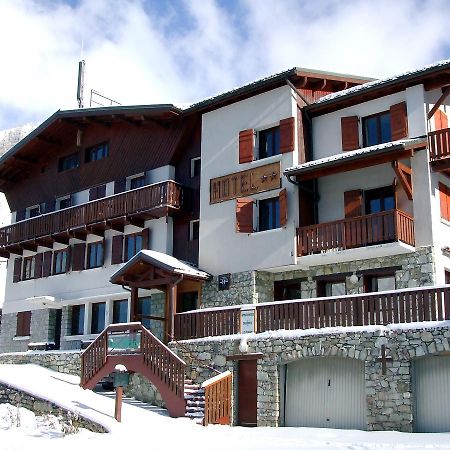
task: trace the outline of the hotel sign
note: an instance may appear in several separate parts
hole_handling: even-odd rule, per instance
[[[280,162],[277,162],[224,176],[216,178],[210,180],[210,204],[218,203],[224,201],[246,196],[257,193],[280,188],[281,186],[281,171]]]

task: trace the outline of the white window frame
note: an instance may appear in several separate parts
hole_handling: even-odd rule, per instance
[[[195,171],[195,165],[196,161],[200,161],[200,165],[201,163],[201,157],[193,157],[195,158],[191,158],[190,163],[190,178],[195,178],[196,175],[194,175]],[[200,170],[201,172],[201,169]]]
[[[189,241],[193,241],[194,239],[193,240],[194,223],[198,223],[200,228],[200,220],[198,219],[194,219],[196,220],[191,220],[189,223]]]
[[[31,216],[30,214],[32,210],[37,208],[39,212],[38,216],[39,215],[42,213],[41,210],[41,206],[42,205],[38,204],[26,208],[25,217],[27,219],[31,218]]]
[[[56,198],[56,210],[60,210],[61,208],[60,206],[62,201],[69,199],[71,199],[71,195],[66,195],[64,196],[63,196]],[[71,206],[75,206],[73,205],[71,204]],[[64,209],[66,209],[65,207]]]

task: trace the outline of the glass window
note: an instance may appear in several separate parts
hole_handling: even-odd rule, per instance
[[[151,314],[151,297],[140,297],[138,300],[138,315],[143,316],[150,316]],[[150,329],[151,321],[152,320],[148,317],[141,317],[141,321],[142,325],[148,329]]]
[[[72,205],[71,197],[69,196],[65,197],[64,197],[57,199],[57,203],[58,207],[59,210],[71,207]]]
[[[258,201],[259,213],[259,222],[258,231],[263,231],[278,228],[280,227],[280,221],[279,198],[277,197]]]
[[[194,220],[190,222],[190,227],[189,240],[198,240],[199,238],[199,220]]]
[[[328,280],[318,280],[317,285],[317,293],[318,297],[342,296],[346,295],[346,283],[344,278],[340,279],[327,281]]]
[[[365,147],[379,144],[389,142],[392,140],[391,129],[391,119],[390,112],[389,111],[363,118],[362,120],[363,124],[363,141]]]
[[[180,294],[177,300],[177,313],[181,312],[185,312],[193,310],[197,308],[198,294],[197,290],[196,292],[187,292]]]
[[[93,303],[92,306],[91,329],[91,334],[95,334],[99,333],[103,331],[105,327],[105,311],[106,305],[104,301],[100,303]]]
[[[66,272],[68,257],[68,250],[62,250],[54,253],[54,269],[53,273],[56,274],[64,273]]]
[[[76,305],[72,307],[71,330],[71,335],[80,335],[84,334],[84,327],[85,309],[85,305]]]
[[[85,162],[88,162],[100,160],[107,157],[109,154],[109,147],[108,143],[102,143],[90,148],[86,149],[85,154]]]
[[[275,301],[290,300],[297,299],[301,299],[301,281],[297,279],[291,279],[293,280],[277,281],[274,282],[274,297]]]
[[[39,216],[41,214],[40,207],[39,205],[36,206],[28,208],[28,217],[31,218]]]
[[[35,274],[35,257],[26,257],[28,258],[24,258],[23,273],[23,280],[26,280],[34,278]]]
[[[145,186],[145,175],[141,175],[143,176],[133,177],[135,178],[130,178],[130,189],[136,189]]]
[[[366,214],[370,214],[395,209],[395,198],[394,191],[392,186],[386,186],[386,187],[365,191],[366,207]]]
[[[379,276],[375,275],[371,275],[367,277],[366,288],[367,292],[377,292],[395,290],[396,288],[396,284],[395,275],[387,275]]]
[[[100,241],[94,243],[88,244],[88,259],[87,263],[88,265],[87,269],[99,267],[103,266],[104,241]]]
[[[125,300],[117,300],[113,302],[113,322],[111,323],[124,323],[128,322],[128,300],[124,299]]]
[[[201,170],[201,161],[200,157],[196,157],[191,159],[191,171],[190,175],[192,179],[193,178],[199,176],[200,176]]]
[[[72,169],[80,166],[78,151],[69,155],[63,157],[59,159],[58,164],[58,171],[60,172]]]
[[[141,250],[142,250],[143,243],[142,234],[138,233],[139,234],[127,235],[126,238],[126,262],[130,259],[135,255]]]
[[[274,127],[266,130],[262,130],[258,133],[259,141],[259,159],[261,159],[280,154],[280,146],[279,127]]]

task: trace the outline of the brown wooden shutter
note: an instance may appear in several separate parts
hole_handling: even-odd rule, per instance
[[[407,111],[406,104],[407,103],[403,102],[398,104],[393,105],[390,107],[391,123],[391,133],[393,141],[397,140],[402,139],[408,136],[408,130]]]
[[[147,228],[142,231],[142,249],[150,249],[150,230],[151,229]]]
[[[253,161],[254,147],[254,129],[247,129],[249,130],[240,131],[239,136],[239,164],[245,163]]]
[[[295,121],[294,117],[289,117],[291,118],[284,119],[280,121],[280,153],[286,153],[290,152],[294,150],[295,130]]]
[[[440,130],[448,128],[448,118],[446,114],[442,111],[439,108],[433,115],[435,123],[435,131]]]
[[[254,203],[252,199],[248,198],[242,198],[236,200],[236,231],[242,233],[253,233],[253,207]]]
[[[14,283],[19,282],[21,279],[21,272],[22,262],[22,258],[19,257],[14,259],[14,263],[13,280]]]
[[[78,244],[73,245],[72,259],[72,270],[76,271],[80,271],[85,269],[86,244],[82,243]]]
[[[359,143],[359,121],[357,116],[351,116],[347,117],[341,117],[341,125],[342,151],[348,151],[355,150],[360,148]]]
[[[123,262],[123,242],[124,236],[122,235],[116,235],[112,237],[112,249],[111,264],[119,264]]]
[[[114,186],[114,194],[120,193],[125,191],[126,189],[126,179],[122,179],[122,180],[115,181]]]
[[[31,323],[31,311],[24,311],[22,312],[18,312],[17,314],[16,335],[17,336],[28,336],[30,335]]]
[[[66,251],[67,253],[66,261],[66,265],[64,269],[65,272],[68,272],[70,270],[71,262],[71,250],[69,246]]]
[[[42,277],[47,277],[51,275],[52,263],[52,256],[53,252],[52,251],[48,251],[43,253],[43,260]]]
[[[35,255],[35,269],[34,278],[40,278],[42,277],[43,261],[43,253],[39,253]]]
[[[446,220],[450,221],[450,189],[444,184],[439,182],[440,207],[441,209],[441,217],[445,219]]]
[[[287,224],[287,194],[286,189],[282,189],[279,194],[279,203],[280,223],[280,227],[285,227]]]
[[[344,192],[344,200],[345,218],[357,217],[362,215],[362,190],[353,190]]]

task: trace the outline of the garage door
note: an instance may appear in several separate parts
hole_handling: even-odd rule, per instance
[[[413,370],[415,395],[415,430],[421,432],[450,432],[450,356],[433,356],[421,358],[415,361]]]
[[[286,373],[285,414],[285,426],[338,428],[353,429],[366,429],[366,404],[364,376],[364,366],[362,361],[349,358],[327,357],[310,358],[287,364]]]

